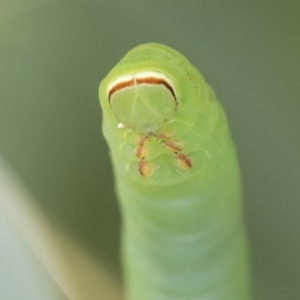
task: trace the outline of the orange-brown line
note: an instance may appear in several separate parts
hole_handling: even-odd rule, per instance
[[[185,155],[181,153],[178,153],[177,155],[178,159],[180,159],[184,161],[189,168],[192,167],[192,162],[190,158]]]
[[[144,158],[142,158],[139,163],[138,170],[140,174],[140,175],[144,176],[145,174],[144,175],[144,170],[143,169],[146,164],[146,162]]]
[[[181,151],[182,150],[181,147],[177,144],[173,142],[165,142],[165,146],[172,149],[173,150],[177,151]]]
[[[144,144],[148,138],[149,137],[142,137],[141,139],[140,137],[139,145],[137,147],[135,151],[135,155],[139,158],[141,158],[141,154],[144,149]]]
[[[177,105],[177,101],[174,90],[173,89],[166,81],[160,78],[148,77],[144,78],[138,78],[136,79],[136,83],[137,85],[144,84],[161,84],[163,85],[170,91],[174,98]],[[134,81],[132,78],[131,80],[123,82],[121,82],[112,87],[109,91],[108,96],[109,102],[111,97],[114,92],[122,90],[124,88],[129,87],[134,85]]]
[[[113,93],[127,87],[133,86],[134,84],[134,80],[132,79],[127,81],[121,82],[115,85],[110,89],[108,95],[109,101],[110,103],[110,99]]]

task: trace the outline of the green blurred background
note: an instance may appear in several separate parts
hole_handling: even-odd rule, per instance
[[[42,208],[59,222],[64,224],[90,251],[106,261],[119,277],[119,238],[120,216],[113,188],[113,179],[107,147],[101,133],[101,113],[97,94],[99,82],[124,54],[133,47],[144,42],[160,42],[175,48],[189,58],[193,64],[199,68],[216,92],[227,113],[237,147],[243,174],[245,197],[245,212],[252,248],[253,272],[259,300],[300,299],[300,68],[300,1],[294,1],[156,1],[131,0],[125,1],[92,1],[0,0],[0,150],[38,200]]]

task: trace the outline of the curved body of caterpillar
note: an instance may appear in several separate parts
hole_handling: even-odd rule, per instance
[[[241,187],[239,169],[225,114],[214,93],[197,70],[178,52],[166,46],[158,44],[144,44],[129,51],[100,84],[100,100],[103,111],[103,131],[110,148],[116,179],[116,185],[122,211],[122,250],[127,300],[250,300],[248,269],[247,246],[242,215],[241,200]]]

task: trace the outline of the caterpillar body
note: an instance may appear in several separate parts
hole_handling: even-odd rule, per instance
[[[199,72],[182,54],[171,48],[164,45],[151,43],[138,46],[129,51],[103,80],[99,88],[100,101],[103,111],[103,132],[108,143],[114,168],[116,189],[120,203],[122,218],[122,255],[126,296],[130,300],[250,300],[250,295],[247,244],[242,212],[240,172],[225,113],[212,90]]]

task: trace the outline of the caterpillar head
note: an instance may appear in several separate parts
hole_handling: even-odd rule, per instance
[[[176,92],[173,83],[167,76],[162,73],[153,71],[142,71],[137,73],[121,76],[115,79],[108,85],[107,92],[107,97],[113,112],[116,118],[122,126],[134,129],[144,134],[149,134],[158,130],[164,124],[173,120],[176,110],[177,105]]]

